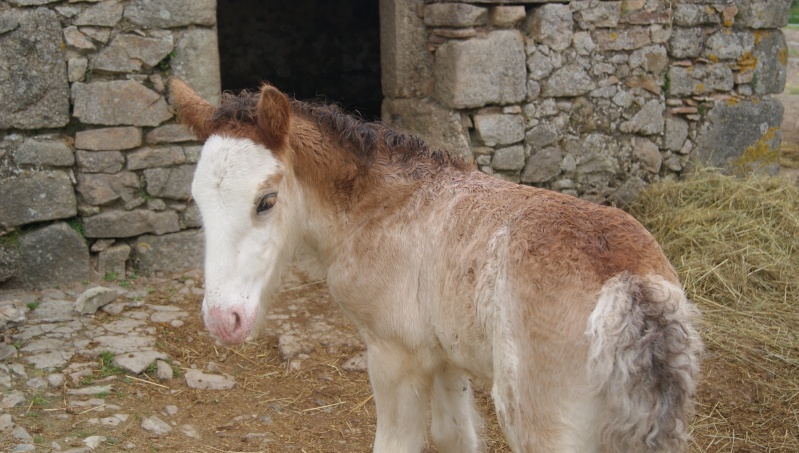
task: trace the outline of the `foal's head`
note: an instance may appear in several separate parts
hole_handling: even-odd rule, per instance
[[[206,243],[205,274],[206,292],[203,304],[203,314],[208,330],[224,343],[235,344],[243,342],[252,332],[258,321],[261,302],[266,302],[278,284],[280,272],[293,253],[294,219],[301,203],[286,157],[291,105],[285,95],[273,87],[264,84],[259,94],[245,94],[236,97],[226,96],[219,108],[214,108],[181,81],[173,80],[170,87],[172,97],[182,121],[190,126],[204,143],[192,186],[192,194],[202,214]]]

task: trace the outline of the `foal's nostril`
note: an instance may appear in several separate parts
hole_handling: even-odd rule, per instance
[[[241,325],[241,317],[239,313],[235,311],[232,313],[233,317],[233,330],[231,331],[235,332],[238,331]]]

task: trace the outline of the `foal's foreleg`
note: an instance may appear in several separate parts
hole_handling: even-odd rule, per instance
[[[432,423],[431,432],[434,443],[440,453],[475,453],[483,450],[478,435],[481,425],[481,420],[475,409],[471,385],[467,376],[460,369],[448,367],[435,375],[433,379],[432,406]]]
[[[429,399],[429,378],[415,355],[398,346],[389,344],[374,345],[370,344],[368,348],[369,374],[373,389],[377,413],[377,429],[374,447],[374,453],[419,453],[424,446],[427,415],[427,406]]]

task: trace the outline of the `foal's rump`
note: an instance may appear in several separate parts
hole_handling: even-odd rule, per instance
[[[493,394],[501,422],[514,451],[630,453],[641,452],[682,452],[687,450],[689,425],[702,343],[692,324],[697,312],[680,287],[675,272],[651,235],[630,216],[619,210],[540,191],[528,200],[524,215],[516,218],[509,231],[508,290],[499,326],[510,326],[509,346],[495,347]]]

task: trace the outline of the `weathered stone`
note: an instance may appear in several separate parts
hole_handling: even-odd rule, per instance
[[[505,145],[519,142],[524,139],[524,120],[521,115],[516,115],[497,113],[486,113],[484,114],[476,114],[473,119],[475,128],[483,143],[488,146]]]
[[[702,28],[674,28],[672,32],[669,42],[670,55],[675,58],[679,59],[686,58],[694,58],[700,55],[704,47],[706,36]]]
[[[434,71],[436,81],[435,90],[435,98],[446,106],[457,109],[478,107],[488,104],[504,104],[520,102],[526,97],[525,75],[526,77],[524,45],[521,34],[514,30],[500,30],[491,32],[484,38],[474,38],[464,41],[450,41],[439,47],[436,52],[436,60]]]
[[[153,145],[165,143],[173,143],[191,141],[195,141],[198,139],[195,135],[187,126],[180,124],[168,124],[154,129],[147,134],[145,140],[147,144]]]
[[[482,25],[486,24],[488,19],[488,10],[483,7],[475,6],[464,3],[433,3],[425,6],[424,13],[424,23],[429,26],[454,27],[464,27]]]
[[[19,240],[19,248],[20,256],[18,273],[16,278],[8,283],[18,281],[23,286],[48,287],[64,284],[69,284],[86,279],[90,274],[89,251],[88,246],[81,235],[65,223],[59,222],[47,226],[23,233]]]
[[[726,64],[713,64],[709,65],[699,65],[686,68],[684,67],[673,66],[669,68],[669,75],[670,85],[668,94],[672,96],[678,96],[699,95],[716,91],[721,91],[723,92],[732,90],[734,86],[734,82],[732,70]]]
[[[496,170],[503,171],[509,170],[516,171],[520,170],[524,167],[525,161],[525,156],[524,147],[520,145],[497,149],[494,154],[491,163],[492,168]]]
[[[518,6],[495,6],[489,9],[489,22],[493,25],[499,27],[512,27],[523,20],[526,16],[525,7],[520,5]]]
[[[688,122],[679,116],[670,116],[666,119],[665,126],[665,148],[674,151],[680,151],[688,136],[689,128]]]
[[[182,227],[189,228],[198,228],[202,226],[202,220],[201,213],[196,203],[191,202],[184,211],[180,213],[180,218]]]
[[[134,148],[141,145],[141,129],[134,127],[111,127],[107,128],[94,129],[77,132],[75,136],[75,147],[79,149],[98,151],[113,150],[122,150]]]
[[[12,327],[20,324],[26,321],[28,309],[25,303],[19,299],[13,299],[6,301],[0,301],[0,332],[4,332],[8,327]],[[12,354],[7,354],[7,356]]]
[[[552,125],[544,124],[535,127],[528,132],[525,137],[526,144],[531,147],[532,150],[538,150],[543,148],[556,142],[558,138],[558,132]]]
[[[144,37],[131,34],[125,34],[116,36],[109,46],[105,47],[96,58],[93,69],[111,72],[136,72],[154,67],[174,49],[173,35],[166,35],[159,38]]]
[[[107,211],[94,216],[84,218],[84,227],[86,236],[90,238],[119,238],[136,236],[147,233],[163,234],[178,231],[179,227],[178,216],[174,211],[154,212],[142,209],[130,211]]]
[[[387,99],[383,101],[382,112],[382,118],[390,127],[417,135],[425,141],[431,149],[443,149],[451,154],[467,158],[471,158],[471,153],[468,133],[462,123],[459,114],[448,109],[429,99]]]
[[[571,44],[573,29],[573,20],[572,13],[567,5],[553,4],[546,4],[532,10],[528,17],[526,24],[526,28],[534,39],[536,43],[544,44],[555,50],[566,50]]]
[[[152,168],[144,171],[145,180],[147,185],[147,193],[152,196],[172,199],[185,200],[190,198],[191,184],[196,167],[195,165],[180,165],[180,166],[169,168]]]
[[[662,45],[651,45],[637,50],[632,53],[629,59],[629,64],[631,68],[641,67],[648,72],[655,74],[660,74],[664,72],[668,66],[669,61],[666,48]]]
[[[554,68],[550,59],[549,56],[545,55],[541,52],[534,52],[527,58],[526,63],[528,70],[528,76],[534,80],[540,80],[550,75]]]
[[[140,197],[140,187],[139,180],[136,174],[131,172],[123,172],[115,174],[78,174],[78,180],[77,191],[85,202],[91,205],[104,205],[121,198],[124,202],[128,202],[133,199]]]
[[[664,128],[664,120],[663,116],[665,109],[665,105],[659,100],[651,100],[646,102],[639,112],[634,115],[630,121],[622,123],[620,127],[621,131],[627,133],[637,133],[643,135],[653,135],[662,133]]]
[[[612,194],[612,199],[619,207],[626,207],[636,199],[641,190],[647,187],[647,183],[637,176],[633,176],[626,181]]]
[[[650,44],[651,41],[648,29],[643,27],[629,27],[631,28],[616,29],[612,30],[606,29],[600,29],[593,32],[593,39],[600,51],[634,50]]]
[[[67,64],[68,78],[69,82],[73,82],[84,81],[86,72],[88,65],[88,59],[84,57],[74,57],[69,59]]]
[[[782,92],[785,86],[787,66],[788,62],[788,50],[784,34],[781,30],[769,30],[759,32],[760,39],[754,47],[753,55],[757,60],[757,64],[754,76],[758,82],[752,86],[754,93],[759,95],[770,94],[778,94]]]
[[[578,15],[578,19],[581,23],[581,27],[588,28],[597,27],[608,28],[617,27],[621,14],[620,2],[614,1],[600,1],[598,2],[591,2],[585,7],[580,9]]]
[[[143,418],[141,424],[140,423],[141,428],[157,436],[163,436],[169,433],[173,428],[167,423],[155,416]]]
[[[165,148],[143,148],[127,154],[127,169],[132,170],[177,165],[185,162],[185,156],[181,147],[167,147]]]
[[[227,390],[235,387],[236,382],[230,378],[220,375],[204,373],[201,371],[192,369],[185,372],[185,379],[188,387],[203,390]]]
[[[16,25],[0,36],[0,78],[0,129],[18,128],[22,129],[57,128],[65,126],[69,121],[69,88],[66,70],[66,58],[60,45],[62,41],[62,31],[58,16],[53,12],[45,8],[20,10],[0,11],[0,22]]]
[[[556,146],[552,146],[538,150],[533,150],[521,174],[521,182],[526,183],[542,183],[550,180],[554,177],[559,174],[561,162],[563,158],[560,148]]]
[[[758,29],[779,28],[786,26],[788,23],[791,0],[736,0],[736,5],[738,9],[738,13],[735,17],[736,25],[738,26]]]
[[[595,50],[596,46],[589,32],[581,31],[574,33],[573,39],[573,45],[577,53],[584,56],[589,55]]]
[[[138,238],[134,246],[134,258],[137,271],[145,275],[161,271],[175,272],[181,270],[202,268],[204,260],[204,237],[201,230],[188,230],[172,234],[168,234],[161,236],[152,236],[148,235]]]
[[[111,174],[119,172],[124,167],[125,159],[121,152],[117,151],[86,151],[78,150],[76,153],[77,162],[81,171],[85,173],[107,173]]]
[[[633,141],[633,156],[640,162],[643,169],[649,172],[656,174],[660,171],[663,159],[656,144],[649,140],[641,137],[636,137]]]
[[[121,20],[124,8],[124,5],[117,0],[110,0],[101,2],[86,9],[80,13],[73,23],[78,26],[89,26],[114,27]]]
[[[80,31],[87,36],[91,37],[94,40],[106,44],[111,34],[111,29],[104,27],[97,27],[87,26],[85,27],[80,27]]]
[[[0,13],[0,35],[7,33],[14,30],[19,27],[19,22],[17,18],[9,12]]]
[[[100,252],[98,256],[98,273],[102,276],[109,274],[114,274],[121,277],[126,276],[126,263],[131,253],[131,247],[125,243],[121,243]]]
[[[562,67],[554,72],[545,82],[542,88],[542,95],[546,97],[569,97],[578,96],[590,92],[595,86],[594,82],[581,66],[575,64],[571,64]]]
[[[201,156],[202,146],[184,146],[183,149],[186,160],[186,163],[192,163],[196,164],[199,160],[200,154]]]
[[[705,45],[704,56],[712,61],[738,59],[745,55],[744,54],[753,50],[755,38],[751,31],[737,31],[731,32],[724,30],[719,30],[708,38]]]
[[[157,360],[156,363],[157,371],[157,375],[158,379],[163,380],[171,380],[174,376],[174,371],[170,364],[162,360]]]
[[[416,8],[417,3],[404,0],[381,0],[379,6],[381,58],[381,77],[383,93],[386,98],[399,98],[422,97],[429,95],[432,91],[433,85],[432,69],[433,55],[427,49],[427,31],[422,19],[417,16]]]
[[[94,50],[95,47],[91,40],[78,30],[78,28],[74,26],[64,28],[64,40],[69,47],[79,50]]]
[[[213,105],[217,104],[221,95],[221,78],[217,36],[216,29],[192,28],[179,34],[174,55],[169,62],[172,75],[184,81],[194,88],[199,95]],[[198,3],[211,3],[215,4],[215,0],[202,0]],[[189,9],[194,9],[194,1]],[[190,0],[185,0],[187,4]]]
[[[351,357],[342,364],[341,368],[346,371],[355,372],[366,372],[368,368],[368,363],[366,355],[363,351]]]
[[[53,3],[59,0],[8,0],[12,5],[21,6],[38,6]]]
[[[125,124],[137,126],[155,126],[172,117],[165,100],[158,94],[133,80],[120,81],[85,83],[75,82],[72,87],[74,99],[74,116],[84,123],[89,124],[101,124],[108,125]]]
[[[0,283],[2,283],[17,275],[18,269],[19,252],[16,243],[13,241],[8,239],[0,238]],[[2,329],[0,326],[0,332]]]
[[[38,172],[0,179],[0,229],[10,229],[17,226],[35,222],[74,217],[77,213],[77,205],[71,181],[67,173],[60,171]]]
[[[170,28],[194,25],[213,26],[216,22],[216,0],[134,0],[125,8],[124,17],[134,24],[147,28]]]
[[[736,172],[763,171],[774,174],[779,168],[779,153],[780,137],[779,128],[783,118],[784,108],[778,99],[764,98],[756,101],[742,101],[735,103],[728,103],[724,101],[717,101],[707,115],[706,120],[699,130],[697,144],[691,155],[691,166],[709,166],[722,168]]]
[[[111,288],[99,287],[93,287],[83,292],[77,299],[74,306],[75,311],[81,314],[93,314],[101,307],[112,302],[118,298],[120,294],[117,290]]]
[[[679,3],[675,5],[673,12],[673,25],[691,27],[701,25],[710,25],[719,24],[721,21],[718,10],[703,2],[698,4],[684,3]]]
[[[76,162],[71,148],[64,141],[58,140],[50,140],[42,138],[32,138],[25,140],[22,144],[13,154],[15,160],[17,164],[23,164],[53,166],[71,166]]]
[[[167,354],[157,351],[141,351],[116,355],[113,359],[114,364],[127,371],[134,374],[139,374],[143,372],[152,364],[157,360],[162,360],[168,358]]]
[[[650,31],[651,39],[652,43],[660,44],[667,43],[671,37],[672,31],[672,27],[668,26],[664,26],[659,24],[655,24],[650,26]]]

